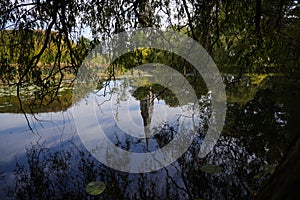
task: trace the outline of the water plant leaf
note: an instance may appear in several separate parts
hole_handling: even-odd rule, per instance
[[[264,165],[260,167],[260,171],[263,171],[267,174],[273,174],[276,168],[276,165]]]
[[[86,187],[86,192],[91,195],[98,195],[102,193],[105,189],[106,187],[104,183],[100,181],[93,181],[95,182],[90,182]]]
[[[261,177],[267,176],[273,174],[276,168],[276,165],[264,165],[262,166],[261,166],[259,170],[260,172],[255,176],[253,177],[256,179],[263,178]]]
[[[222,167],[218,165],[208,164],[207,165],[203,165],[200,169],[202,171],[206,173],[212,173],[210,174],[217,173],[218,173],[222,171]]]

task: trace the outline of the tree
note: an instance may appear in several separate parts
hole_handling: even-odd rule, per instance
[[[286,57],[293,57],[296,61],[300,51],[295,51],[299,42],[296,36],[299,32],[298,26],[299,22],[299,8],[298,1],[285,1],[281,0],[271,1],[252,0],[242,1],[215,0],[211,1],[206,0],[196,1],[192,0],[176,1],[138,1],[134,2],[127,0],[110,1],[106,0],[92,0],[83,2],[78,0],[49,0],[45,1],[35,0],[25,2],[16,0],[16,1],[1,2],[1,30],[12,29],[22,31],[34,30],[38,29],[45,30],[45,37],[42,43],[42,47],[29,58],[25,58],[26,62],[19,73],[21,74],[19,84],[23,81],[26,75],[36,66],[43,54],[47,53],[46,49],[51,39],[51,31],[57,31],[58,40],[56,46],[60,47],[60,43],[65,43],[69,50],[69,57],[68,62],[74,67],[79,67],[83,59],[82,54],[74,50],[72,42],[79,43],[83,30],[87,28],[91,29],[94,39],[90,44],[95,44],[97,40],[108,39],[110,35],[132,28],[149,26],[164,27],[173,27],[177,30],[186,29],[188,34],[203,45],[219,64],[223,64],[230,69],[234,67],[241,71],[261,71],[268,67],[286,65]],[[22,39],[25,43],[30,38],[24,32]],[[283,45],[288,48],[288,52],[279,51]],[[24,55],[27,50],[18,47],[22,53],[18,56]],[[7,48],[12,49],[17,47],[5,44]],[[60,59],[56,59],[57,67],[60,67]],[[290,62],[294,67],[289,70],[294,70],[296,63]],[[57,47],[58,52],[62,50]],[[162,21],[163,17],[167,20]]]

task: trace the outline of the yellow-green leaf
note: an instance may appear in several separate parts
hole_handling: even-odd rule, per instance
[[[105,189],[106,187],[104,183],[100,181],[95,181],[97,182],[90,182],[86,187],[86,192],[91,195],[98,195],[102,193]]]

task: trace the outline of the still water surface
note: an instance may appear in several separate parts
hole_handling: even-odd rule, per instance
[[[63,88],[60,94],[64,99],[63,107],[59,107],[57,102],[49,105],[33,114],[27,114],[28,122],[19,108],[18,102],[14,100],[14,89],[3,86],[1,91],[0,112],[0,183],[1,199],[84,199],[88,198],[101,199],[238,199],[253,199],[266,180],[269,178],[287,150],[289,145],[298,134],[297,120],[299,119],[299,82],[291,80],[287,81],[280,77],[267,77],[262,82],[254,84],[247,78],[236,84],[228,83],[226,88],[228,108],[225,125],[217,144],[212,152],[203,159],[198,158],[198,153],[207,128],[207,122],[210,116],[210,97],[208,92],[194,82],[198,92],[197,96],[199,101],[196,107],[191,104],[180,105],[172,92],[158,85],[149,85],[142,88],[136,88],[130,80],[121,79],[107,83],[105,87],[101,87],[97,90],[83,95],[82,98],[72,104],[71,94],[73,88]],[[169,166],[154,172],[142,174],[131,174],[114,170],[102,164],[90,154],[82,143],[77,133],[72,114],[74,110],[82,114],[83,124],[88,124],[86,131],[92,141],[99,139],[94,127],[101,126],[107,137],[116,145],[125,150],[136,152],[146,152],[158,149],[169,143],[176,134],[180,125],[184,124],[188,130],[195,132],[195,139],[185,154]],[[106,185],[106,189],[101,195],[93,197],[88,195],[85,191],[86,185],[92,181],[103,181]],[[87,106],[94,106],[97,123],[91,123],[89,116],[85,111]],[[91,97],[96,104],[91,105],[87,102]],[[30,98],[23,96],[24,101],[30,101]],[[25,109],[28,104],[24,102]]]

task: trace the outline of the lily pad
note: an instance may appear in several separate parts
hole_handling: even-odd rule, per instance
[[[207,165],[203,165],[200,169],[201,171],[212,174],[214,173],[218,173],[222,171],[222,167],[218,165],[208,164]]]
[[[96,181],[94,182],[90,182],[86,187],[86,192],[91,195],[98,195],[102,193],[105,189],[106,187],[104,183],[100,181]]]

